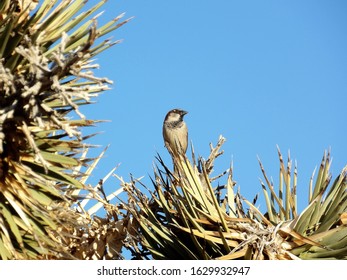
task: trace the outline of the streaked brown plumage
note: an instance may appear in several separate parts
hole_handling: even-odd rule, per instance
[[[169,111],[166,116],[164,120],[163,127],[163,136],[165,145],[168,150],[170,154],[185,154],[187,149],[188,143],[188,131],[186,123],[183,121],[183,117],[189,112],[179,109],[174,109]]]

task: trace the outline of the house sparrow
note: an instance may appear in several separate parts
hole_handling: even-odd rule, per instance
[[[166,116],[163,125],[163,135],[165,146],[168,150],[170,154],[185,154],[187,149],[188,143],[188,130],[186,124],[183,120],[183,117],[189,112],[179,109],[174,109],[169,111]]]

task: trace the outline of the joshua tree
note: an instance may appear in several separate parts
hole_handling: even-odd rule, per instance
[[[86,183],[88,178],[104,152],[94,160],[87,157],[89,146],[87,140],[91,135],[82,135],[82,127],[94,125],[98,120],[88,120],[79,109],[81,105],[86,105],[100,92],[108,89],[109,79],[95,77],[92,71],[98,66],[93,63],[93,57],[118,42],[97,40],[128,21],[119,16],[107,24],[98,27],[96,11],[106,2],[102,1],[86,10],[86,0],[19,0],[15,1],[5,0],[0,2],[0,247],[0,259],[120,259],[122,247],[129,249],[135,259],[312,259],[316,258],[347,259],[347,190],[347,166],[331,184],[330,165],[330,155],[325,153],[317,176],[311,178],[308,206],[299,214],[297,206],[297,173],[289,157],[286,165],[279,150],[280,174],[277,188],[268,178],[261,163],[260,167],[265,179],[261,184],[267,205],[267,212],[263,213],[255,206],[256,201],[250,202],[243,198],[240,190],[236,192],[232,174],[232,167],[222,174],[212,177],[213,165],[216,158],[222,154],[221,148],[225,139],[221,136],[215,148],[211,144],[211,152],[207,160],[197,159],[193,150],[191,162],[186,155],[173,155],[174,171],[169,168],[158,155],[151,186],[146,186],[136,178],[127,183],[120,178],[121,188],[108,195],[104,193],[103,184],[114,173],[113,169],[94,188]],[[127,200],[114,204],[109,201],[123,190],[128,196]],[[106,211],[105,217],[97,217],[98,211],[102,206]],[[87,209],[86,202],[94,200],[93,206]],[[216,185],[225,176],[225,184]],[[69,118],[71,113],[78,118]]]
[[[207,160],[200,158],[196,161],[192,152],[193,163],[184,155],[174,155],[175,172],[171,171],[158,156],[159,165],[154,172],[153,184],[155,189],[149,198],[142,192],[138,181],[133,180],[129,183],[123,183],[130,197],[127,207],[134,217],[138,225],[138,241],[141,246],[135,246],[134,255],[140,258],[171,259],[326,259],[347,259],[347,165],[329,187],[331,176],[329,172],[330,164],[330,153],[324,155],[314,184],[312,175],[309,188],[309,205],[299,214],[297,206],[297,167],[292,168],[292,162],[289,157],[286,165],[279,149],[280,169],[278,188],[268,178],[260,161],[260,166],[265,179],[261,184],[268,211],[264,215],[256,206],[254,201],[250,202],[243,198],[240,192],[235,191],[235,183],[232,178],[233,171],[232,167],[222,174],[212,177],[214,160],[223,153],[219,151],[225,139],[221,136],[216,147],[211,146],[211,153]],[[226,175],[226,184],[213,186],[216,179]]]
[[[123,14],[103,26],[98,27],[95,13],[106,1],[101,1],[89,10],[85,8],[86,0],[44,1],[15,1],[5,0],[0,3],[0,206],[0,259],[81,258],[100,258],[104,256],[106,243],[110,246],[107,251],[110,256],[114,254],[117,246],[111,242],[110,236],[116,237],[115,233],[120,227],[117,221],[108,221],[114,226],[104,229],[102,220],[92,220],[88,212],[76,206],[82,189],[88,190],[90,196],[105,202],[93,189],[84,184],[93,164],[81,172],[88,163],[86,153],[88,146],[84,141],[89,136],[82,136],[80,128],[93,125],[96,121],[85,119],[78,106],[90,103],[90,99],[100,92],[108,89],[109,79],[94,77],[92,70],[97,67],[92,60],[94,56],[117,43],[106,40],[98,42],[99,38],[123,25],[127,21],[121,21]],[[93,237],[89,234],[93,231],[98,235],[99,246],[95,246]],[[73,111],[79,119],[71,119],[66,116]],[[101,240],[106,240],[106,235],[109,240],[101,245]]]

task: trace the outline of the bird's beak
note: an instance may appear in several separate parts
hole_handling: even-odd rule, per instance
[[[188,112],[183,110],[182,109],[181,114],[182,116],[186,115]]]

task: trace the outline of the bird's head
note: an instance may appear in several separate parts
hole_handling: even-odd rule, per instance
[[[168,112],[165,118],[165,121],[168,122],[175,122],[182,121],[184,116],[185,115],[189,112],[179,109],[173,109]]]

